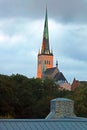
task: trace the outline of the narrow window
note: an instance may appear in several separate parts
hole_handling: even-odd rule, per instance
[[[45,59],[45,63],[46,65],[46,61]]]

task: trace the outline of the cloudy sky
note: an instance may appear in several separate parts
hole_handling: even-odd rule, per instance
[[[4,74],[9,75],[19,73],[31,78],[32,77],[36,77],[37,63],[37,55],[38,51],[41,46],[42,42],[43,31],[44,25],[44,21],[46,6],[47,4],[48,10],[49,33],[50,45],[53,50],[54,54],[54,67],[55,65],[56,60],[58,60],[59,66],[60,71],[62,71],[69,82],[73,82],[72,81],[74,77],[79,80],[87,80],[87,0],[0,0],[0,74]]]

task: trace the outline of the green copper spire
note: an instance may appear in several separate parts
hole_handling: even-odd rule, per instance
[[[47,38],[45,39],[49,40],[48,27],[48,22],[47,11],[47,7],[46,9],[46,14],[45,19],[44,32],[44,38]]]
[[[44,28],[43,39],[41,53],[44,54],[50,54],[49,43],[49,37],[48,24],[48,20],[47,11],[47,7],[46,10],[45,21]]]

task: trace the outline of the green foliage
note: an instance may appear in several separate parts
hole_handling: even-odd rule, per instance
[[[0,75],[0,118],[45,118],[48,114],[50,110],[50,100],[60,97],[66,97],[74,100],[75,102],[75,111],[76,115],[80,116],[87,117],[87,83],[84,83],[74,91],[72,92],[63,90],[59,90],[57,85],[55,84],[53,80],[47,79],[43,80],[36,78],[38,79],[32,78],[30,79],[22,75],[17,74],[15,75],[8,76],[4,75]]]
[[[73,100],[75,100],[75,111],[78,116],[80,116],[87,117],[87,84],[83,83],[85,84],[80,85],[75,91],[73,94]],[[78,97],[77,98],[77,96],[78,96]]]
[[[79,87],[78,87],[73,91],[69,92],[66,96],[68,97],[66,98],[69,98],[73,100],[74,100],[75,107],[74,111],[75,109],[75,113],[77,116],[86,117],[87,117],[87,82],[82,82],[84,83],[81,83]]]

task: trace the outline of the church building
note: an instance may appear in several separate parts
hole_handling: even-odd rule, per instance
[[[37,70],[37,78],[46,79],[44,78],[49,78],[54,80],[56,84],[57,83],[58,85],[62,85],[61,88],[65,84],[67,89],[70,89],[70,87],[67,81],[62,72],[60,72],[58,67],[58,63],[56,60],[56,65],[54,68],[53,63],[54,56],[52,50],[50,49],[49,38],[48,22],[47,8],[46,7],[45,21],[44,26],[43,37],[42,42],[42,46],[38,53],[38,57]]]

